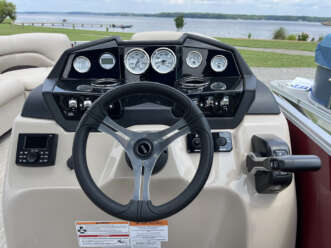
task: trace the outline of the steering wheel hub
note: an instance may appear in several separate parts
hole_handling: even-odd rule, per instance
[[[146,139],[141,139],[137,141],[134,146],[134,151],[137,156],[142,159],[146,159],[150,157],[153,153],[153,144],[150,140]]]

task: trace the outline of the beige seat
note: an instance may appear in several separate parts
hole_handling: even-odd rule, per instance
[[[29,33],[27,34],[22,34],[6,36],[0,36],[0,84],[3,79],[12,78],[21,82],[24,86],[26,93],[29,93],[34,88],[42,83],[45,79],[53,66],[65,50],[71,47],[71,42],[66,35],[62,34],[40,33]]]
[[[24,103],[24,88],[22,84],[18,81],[13,79],[8,78],[6,79],[2,79],[0,83],[0,136],[6,132],[11,129],[12,123],[15,118],[19,114]]]
[[[50,72],[56,62],[65,50],[71,47],[71,42],[66,35],[62,34],[36,33],[30,33],[26,34],[22,34],[6,36],[0,36],[0,135],[2,135],[10,129],[14,119],[20,112],[24,103],[24,96],[27,97],[30,92],[44,81]]]
[[[12,79],[16,82],[22,85],[25,93],[25,97],[27,97],[29,93],[30,92],[35,88],[41,84],[43,83],[43,82],[51,71],[52,67],[42,67],[38,68],[22,69],[19,70],[11,71],[0,75],[0,85],[3,79],[4,80],[8,79],[12,80]]]

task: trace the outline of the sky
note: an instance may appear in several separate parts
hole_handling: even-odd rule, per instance
[[[57,11],[61,12],[72,11],[101,12],[122,12],[145,13],[174,12],[204,12],[238,14],[259,14],[282,15],[299,15],[316,16],[331,17],[331,0],[8,0],[15,3],[17,7],[17,11]]]

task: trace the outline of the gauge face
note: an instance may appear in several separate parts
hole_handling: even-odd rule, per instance
[[[136,48],[129,50],[125,57],[124,62],[127,69],[129,71],[134,74],[141,74],[145,72],[148,68],[150,64],[150,60],[149,55],[142,49]]]
[[[102,54],[99,60],[100,66],[104,69],[109,70],[113,68],[115,66],[116,60],[113,54],[109,53],[105,53],[103,54]]]
[[[165,74],[170,72],[175,68],[177,59],[173,51],[167,48],[159,48],[154,51],[151,58],[151,62],[152,66],[154,69],[155,70],[161,74]]]
[[[91,63],[89,59],[83,56],[78,56],[80,57],[75,58],[73,62],[73,66],[76,71],[80,73],[85,73],[89,71],[91,66]]]
[[[202,57],[201,53],[200,53],[196,51],[190,51],[187,56],[186,58],[186,62],[188,66],[192,68],[196,68],[200,66],[202,62]]]
[[[216,72],[222,72],[227,68],[228,62],[225,56],[221,55],[218,55],[214,57],[211,62],[211,68]]]

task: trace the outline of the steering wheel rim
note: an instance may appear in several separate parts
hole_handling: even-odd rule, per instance
[[[147,83],[134,83],[126,84],[106,93],[98,99],[84,115],[78,125],[75,135],[73,147],[73,156],[75,173],[81,187],[90,200],[98,207],[107,213],[118,218],[130,221],[151,221],[163,219],[171,216],[177,213],[183,209],[194,200],[201,191],[208,179],[213,161],[213,141],[209,125],[203,114],[200,110],[187,96],[175,89],[162,84],[146,82]],[[102,190],[95,183],[89,171],[86,158],[86,150],[87,140],[90,132],[96,129],[105,133],[109,134],[119,142],[127,153],[133,166],[135,185],[133,197],[128,204],[124,205],[115,201],[102,192]],[[154,206],[149,196],[149,185],[153,169],[159,154],[174,140],[186,134],[191,131],[197,132],[201,140],[201,154],[198,168],[192,180],[185,190],[176,197],[168,202],[158,206]],[[167,129],[152,133],[140,133],[129,130],[119,125],[109,117],[105,109],[110,104],[124,97],[138,94],[146,94],[163,96],[182,106],[185,112],[182,118],[173,125]],[[141,157],[136,151],[137,144],[143,140],[148,140],[153,149],[147,157]],[[144,175],[141,175],[142,166],[144,169]],[[144,176],[144,183],[141,186],[141,180]],[[139,190],[143,188],[142,194]],[[127,135],[128,139],[123,138]],[[173,135],[174,131],[178,131]]]

